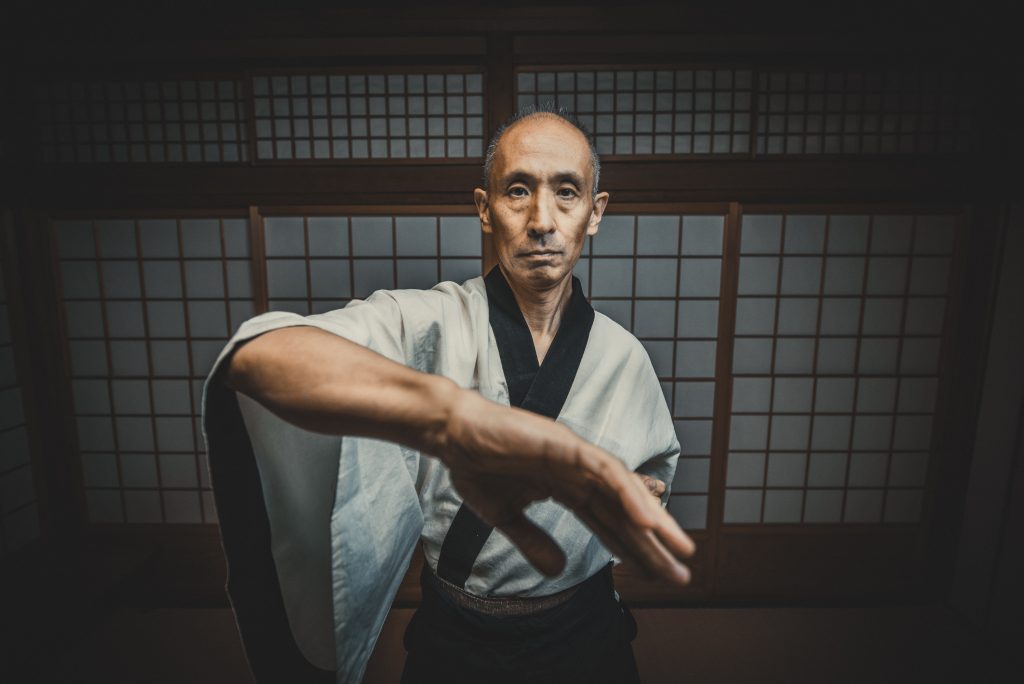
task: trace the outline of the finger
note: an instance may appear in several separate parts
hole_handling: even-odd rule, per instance
[[[632,566],[643,576],[649,579],[661,578],[678,583],[685,583],[688,579],[688,572],[663,551],[659,552],[660,543],[649,531],[624,523],[621,514],[616,514],[601,506],[597,505],[578,512],[581,518],[612,552],[624,562]]]
[[[691,537],[684,532],[678,524],[666,510],[660,509],[657,516],[658,520],[654,528],[654,532],[670,551],[678,557],[688,558],[693,556],[696,551],[696,546]]]
[[[598,505],[593,508],[594,515],[604,527],[616,530],[615,536],[636,561],[639,568],[649,576],[658,577],[683,586],[689,582],[690,573],[677,556],[662,543],[655,529],[631,524],[628,520],[623,521],[614,509]],[[654,506],[659,514],[665,513],[660,506],[649,497],[645,496],[648,505]]]
[[[613,493],[618,499],[627,516],[636,524],[643,527],[652,527],[656,521],[651,512],[648,499],[648,495],[644,487],[637,487],[638,483],[633,473],[629,471],[616,459],[599,451],[600,455],[597,470],[601,483]]]
[[[667,515],[657,500],[653,499],[639,477],[623,468],[621,476],[613,466],[605,466],[603,471],[598,469],[603,477],[592,484],[590,491],[578,493],[569,504],[610,550],[625,561],[630,561],[643,573],[652,577],[660,577],[678,584],[685,584],[689,579],[689,572],[673,553],[667,550],[652,530],[661,529],[681,555],[687,550],[686,539],[673,537],[672,525],[678,527],[670,517],[665,521]],[[630,509],[631,502],[637,507],[636,516]]]
[[[531,564],[542,573],[550,577],[558,576],[563,570],[566,560],[562,550],[547,533],[532,522],[521,511],[513,517],[495,526],[505,534]]]
[[[609,527],[589,511],[576,511],[579,518],[601,541],[604,546],[615,556],[620,560],[642,569],[643,565],[622,538],[619,531]]]
[[[648,503],[652,506],[654,521],[652,528],[675,555],[682,557],[691,557],[695,551],[695,545],[691,538],[683,531],[664,507],[660,505],[660,501],[653,502],[648,498]],[[645,484],[649,486],[648,480],[660,484],[663,492],[665,487],[664,483],[654,478],[642,475]]]
[[[684,586],[690,583],[691,573],[688,567],[684,564],[667,548],[660,541],[654,531],[647,531],[643,533],[648,537],[650,543],[646,546],[650,551],[647,559],[653,568],[656,575],[678,585]]]
[[[573,482],[567,479],[562,481],[555,495],[556,500],[570,508],[583,524],[597,536],[607,549],[620,559],[642,568],[642,564],[636,557],[624,540],[619,526],[609,526],[594,514],[594,508],[601,506],[614,506],[619,512],[620,521],[626,518],[622,513],[622,503],[617,494],[603,483],[587,480]]]
[[[610,550],[624,560],[632,560],[641,572],[660,577],[678,584],[686,584],[689,580],[689,570],[677,559],[693,552],[693,545],[648,491],[637,476],[628,470],[617,460],[596,448],[581,451],[578,464],[590,475],[584,487],[565,486],[572,478],[560,481],[554,496],[566,502],[602,540]],[[662,536],[669,542],[671,551],[661,542]]]
[[[664,482],[652,477],[644,475],[641,475],[640,477],[648,492],[653,495],[660,498],[665,492],[667,488]]]

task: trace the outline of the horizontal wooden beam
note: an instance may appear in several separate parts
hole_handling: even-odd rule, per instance
[[[10,43],[27,65],[47,65],[63,69],[77,65],[164,59],[245,60],[249,59],[383,57],[406,55],[483,55],[485,34],[517,34],[515,52],[527,60],[544,55],[573,60],[582,54],[616,58],[636,54],[664,55],[827,54],[957,55],[960,59],[985,52],[993,34],[1012,26],[995,12],[934,6],[923,12],[917,3],[827,3],[767,3],[744,0],[711,3],[681,2],[620,3],[609,0],[585,2],[536,2],[509,6],[488,3],[456,4],[410,2],[340,7],[239,8],[206,3],[199,14],[185,10],[177,3],[149,3],[135,7],[102,7],[102,3],[24,4],[9,13],[8,24],[19,28]]]
[[[843,529],[831,528],[812,534],[767,534],[759,532],[730,534],[725,527],[717,542],[716,597],[723,603],[747,600],[782,601],[796,597],[838,600],[868,597],[906,602],[936,600],[940,597],[927,595],[927,585],[922,581],[925,573],[918,556],[919,540],[914,530],[888,530],[880,527],[873,533],[844,533]]]
[[[307,67],[311,58],[317,63],[341,63],[354,59],[373,57],[375,63],[408,63],[421,64],[432,57],[442,56],[444,63],[458,63],[461,57],[474,57],[478,60],[485,52],[485,41],[482,36],[464,35],[413,36],[393,35],[383,36],[347,35],[335,37],[314,37],[283,39],[260,37],[241,37],[183,40],[167,38],[140,43],[120,40],[75,42],[68,44],[46,41],[35,42],[24,47],[24,59],[27,64],[39,69],[58,68],[64,71],[99,63],[136,63],[140,61],[195,61],[232,63],[281,64],[282,60],[302,60]],[[67,63],[71,51],[80,51],[89,58],[77,63]],[[131,54],[132,60],[125,60],[126,54]]]
[[[39,165],[23,169],[9,178],[2,201],[7,206],[30,206],[56,210],[77,209],[184,208],[245,207],[252,205],[350,205],[471,204],[472,190],[480,184],[481,168],[476,162],[427,165],[393,163],[358,165],[175,165]],[[611,192],[613,203],[632,202],[907,202],[911,201],[956,203],[997,194],[1002,182],[981,171],[984,165],[956,160],[896,159],[850,159],[834,160],[792,160],[608,161],[602,165],[602,188]]]
[[[218,31],[228,34],[259,34],[271,36],[318,36],[343,34],[435,33],[496,30],[538,32],[554,27],[561,32],[627,31],[651,30],[708,34],[730,29],[741,33],[788,32],[805,35],[866,33],[901,36],[904,43],[922,33],[947,32],[996,22],[995,12],[932,5],[924,12],[918,3],[819,3],[812,6],[797,2],[764,3],[753,0],[732,0],[707,3],[662,0],[627,4],[612,0],[506,3],[427,3],[400,0],[384,6],[366,3],[317,7],[304,3],[286,6],[240,8],[207,3],[201,16],[182,8],[180,3],[151,3],[137,7],[98,3],[23,3],[9,14],[20,22],[23,35],[42,36],[55,26],[69,30],[74,26],[97,29],[101,34],[115,34],[131,26],[145,26],[150,34],[162,32],[194,37]]]

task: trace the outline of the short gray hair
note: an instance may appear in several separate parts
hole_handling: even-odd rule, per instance
[[[587,141],[590,151],[593,180],[592,195],[598,194],[600,175],[600,160],[593,137],[576,116],[566,109],[549,101],[536,105],[526,105],[519,108],[514,115],[498,127],[489,142],[486,152],[483,170],[483,186],[485,190],[489,189],[489,178],[500,139],[507,130],[520,121],[536,116],[554,116],[568,123],[581,132]]]

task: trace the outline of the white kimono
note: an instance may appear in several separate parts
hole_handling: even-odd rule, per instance
[[[218,358],[204,390],[203,423],[229,575],[228,590],[251,666],[258,679],[359,682],[417,542],[421,541],[430,568],[437,570],[442,544],[462,503],[443,464],[403,446],[374,439],[317,435],[285,422],[249,398],[226,389],[218,376],[236,345],[271,330],[292,326],[313,326],[349,339],[416,370],[443,375],[505,406],[535,378],[532,397],[543,402],[548,388],[562,384],[563,405],[557,399],[549,412],[577,434],[620,458],[629,468],[671,483],[680,447],[661,388],[644,348],[628,331],[587,305],[574,278],[573,306],[581,317],[566,316],[544,364],[530,375],[528,354],[536,367],[532,340],[498,269],[460,284],[444,281],[430,290],[378,291],[337,311],[306,317],[278,311],[255,317],[242,325]],[[612,556],[569,510],[551,500],[531,504],[526,514],[557,541],[568,558],[564,574],[552,580],[535,571],[499,531],[487,537],[465,580],[465,590],[478,595],[538,596],[554,593],[585,580],[605,566]],[[558,366],[559,348],[575,367],[568,372]],[[586,329],[576,323],[586,315]]]

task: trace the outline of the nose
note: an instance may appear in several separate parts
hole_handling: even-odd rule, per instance
[[[541,236],[555,232],[555,199],[554,194],[541,187],[533,196],[527,228],[530,233],[537,236]]]

